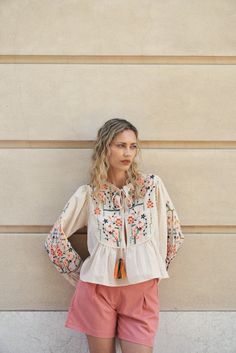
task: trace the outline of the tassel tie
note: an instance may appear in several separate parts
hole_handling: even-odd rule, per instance
[[[118,279],[122,279],[127,277],[125,265],[124,257],[119,255],[116,261],[115,267],[114,270],[114,278]]]
[[[121,209],[125,201],[130,209],[131,208],[133,204],[133,194],[131,190],[133,189],[133,188],[132,184],[127,192],[126,192],[125,188],[120,191],[115,193],[112,199],[114,207],[117,209]],[[125,262],[125,260],[123,254],[120,254],[121,249],[119,247],[117,258],[114,269],[114,278],[118,279],[122,279],[127,277]]]
[[[124,199],[125,199],[129,208],[131,208],[133,203],[133,196],[129,190],[127,194],[126,194],[124,190],[119,191],[121,192],[116,192],[113,197],[112,200],[115,208],[117,209],[121,209],[123,204]]]

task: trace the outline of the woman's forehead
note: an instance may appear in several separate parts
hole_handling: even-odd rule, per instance
[[[136,143],[136,137],[135,133],[131,130],[126,130],[124,131],[119,133],[115,136],[113,140],[117,142],[118,142],[127,143],[125,142],[132,143]]]

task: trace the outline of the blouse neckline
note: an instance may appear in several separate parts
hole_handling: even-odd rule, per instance
[[[120,188],[116,186],[116,185],[112,183],[107,180],[102,184],[104,184],[113,189],[116,191],[122,192],[121,191],[126,189],[133,188],[133,186],[132,182],[127,183]]]

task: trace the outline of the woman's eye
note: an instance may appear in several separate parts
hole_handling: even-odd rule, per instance
[[[125,146],[120,144],[116,145],[121,148],[125,148]],[[134,145],[130,147],[136,149],[137,147],[138,146]]]

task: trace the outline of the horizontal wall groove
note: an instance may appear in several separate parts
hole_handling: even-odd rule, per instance
[[[141,148],[148,149],[236,149],[236,141],[228,140],[163,140],[141,140],[140,142]],[[0,140],[0,149],[65,149],[90,149],[94,147],[95,141],[91,140]]]
[[[170,310],[160,309],[160,312],[167,313],[174,313],[178,312],[191,313],[198,312],[202,313],[213,312],[219,313],[223,312],[228,313],[236,313],[236,310],[230,310],[232,309],[226,310],[215,309],[203,310],[202,309],[196,310],[188,310],[180,309]],[[0,312],[6,313],[17,312],[25,313],[30,312],[30,313],[35,312],[33,313],[42,312],[46,312],[52,313],[50,312],[57,313],[66,313],[69,311],[67,310],[56,310],[58,309],[52,310],[47,309],[37,310],[30,309],[26,310],[18,309],[6,310],[2,309]]]
[[[236,225],[181,225],[183,233],[190,234],[236,234]],[[29,234],[33,233],[42,234],[47,234],[51,230],[52,226],[48,225],[0,225],[0,233],[3,234],[9,233],[8,234],[14,233],[12,234],[20,233]],[[75,232],[81,234],[86,234],[86,226]]]
[[[159,64],[168,65],[170,64],[175,65],[179,64],[184,65],[198,64],[213,65],[236,65],[236,56],[213,56],[193,55],[189,56],[183,55],[178,56],[174,55],[104,55],[15,55],[11,54],[9,55],[0,55],[0,64],[72,64]]]

